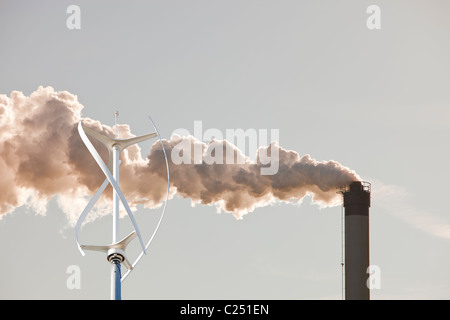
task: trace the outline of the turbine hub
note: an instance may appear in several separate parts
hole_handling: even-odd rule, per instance
[[[125,253],[123,250],[115,248],[108,250],[107,256],[107,260],[111,263],[118,261],[121,263],[124,261],[125,261]]]

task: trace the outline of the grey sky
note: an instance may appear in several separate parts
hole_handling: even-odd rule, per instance
[[[143,134],[152,129],[145,116],[151,114],[163,136],[168,138],[176,128],[193,130],[194,120],[202,120],[204,128],[280,129],[280,145],[319,160],[335,160],[354,170],[364,179],[374,183],[370,222],[371,262],[381,267],[381,290],[372,290],[372,298],[450,298],[449,216],[448,208],[450,97],[450,37],[449,2],[445,1],[206,1],[57,1],[10,1],[0,0],[0,93],[9,95],[16,89],[28,95],[42,85],[74,93],[84,106],[83,115],[112,126],[114,110],[120,109],[120,123],[128,123],[135,134]],[[340,238],[340,207],[320,209],[307,198],[301,206],[282,204],[258,209],[238,221],[230,214],[217,214],[213,206],[191,206],[189,200],[176,198],[169,202],[167,215],[148,254],[124,283],[123,299],[339,299],[341,295]],[[4,256],[0,278],[0,299],[107,299],[109,295],[109,265],[101,254],[90,252],[82,258],[76,248],[73,232],[56,203],[52,200],[44,218],[22,208],[0,220],[0,249]],[[82,237],[104,243],[109,241],[111,220],[108,216],[88,225],[82,231]],[[72,3],[81,7],[81,30],[68,30],[66,9]],[[381,30],[368,30],[366,9],[372,3],[381,7]],[[150,233],[160,211],[143,210],[135,215],[144,232]],[[67,290],[68,265],[80,265],[82,290]],[[436,225],[446,230],[437,233]]]

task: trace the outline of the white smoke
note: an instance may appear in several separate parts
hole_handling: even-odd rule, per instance
[[[27,206],[40,213],[44,213],[48,201],[55,197],[61,209],[68,217],[70,223],[74,224],[88,199],[103,182],[104,177],[79,137],[76,127],[80,119],[86,127],[114,137],[113,129],[94,120],[81,117],[83,107],[78,101],[77,96],[65,91],[56,92],[52,87],[40,87],[29,96],[14,90],[9,97],[0,94],[0,217],[22,206]],[[177,195],[191,199],[195,203],[215,205],[219,211],[231,212],[237,219],[261,206],[268,205],[276,200],[299,202],[309,194],[313,201],[325,207],[340,204],[341,200],[335,189],[360,178],[356,173],[334,161],[317,161],[306,155],[301,157],[294,151],[286,150],[274,143],[258,150],[256,160],[252,161],[246,157],[242,164],[208,164],[204,162],[197,164],[174,164],[169,156],[171,184],[171,196]],[[141,158],[140,148],[134,144],[121,154],[121,188],[133,209],[139,204],[149,207],[160,206],[165,197],[167,183],[165,163],[160,143],[156,141],[146,159]],[[170,140],[163,140],[168,156],[179,143],[200,144],[205,152],[210,148],[233,148],[236,154],[243,156],[237,148],[225,140],[213,140],[206,144],[190,136],[173,135]],[[273,175],[261,175],[262,164],[259,157],[261,153],[277,151],[279,155],[278,172]],[[108,187],[111,192],[106,192],[90,219],[109,213],[112,189]],[[133,136],[128,125],[118,125],[120,136],[124,138]],[[107,154],[96,141],[91,141],[106,161]]]

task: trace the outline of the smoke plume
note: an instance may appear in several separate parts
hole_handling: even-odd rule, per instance
[[[91,119],[81,117],[83,107],[78,101],[77,96],[65,91],[56,92],[52,87],[40,87],[29,96],[14,90],[10,96],[0,95],[0,218],[24,205],[41,214],[45,214],[48,201],[55,198],[71,224],[75,223],[84,206],[103,181],[104,176],[80,139],[76,126],[81,119],[85,126],[113,137],[114,129]],[[334,161],[319,162],[306,155],[301,158],[297,152],[283,149],[275,143],[260,149],[271,153],[277,148],[279,155],[279,171],[273,175],[261,175],[260,170],[263,166],[258,157],[253,162],[246,158],[243,164],[174,164],[171,160],[171,152],[179,143],[200,144],[205,151],[214,144],[233,148],[237,156],[245,157],[237,148],[226,141],[213,140],[206,144],[190,136],[173,135],[170,140],[163,140],[169,162],[171,185],[171,198],[176,194],[182,197],[191,199],[193,203],[213,205],[220,211],[231,212],[237,219],[257,208],[278,201],[300,202],[305,196],[310,195],[313,201],[322,206],[332,206],[341,203],[341,198],[336,193],[336,188],[346,185],[351,181],[360,180],[356,173]],[[146,159],[142,158],[140,146],[134,145],[122,152],[120,186],[131,207],[136,209],[137,204],[152,208],[161,205],[165,198],[167,186],[165,162],[160,142],[155,141]],[[94,213],[90,215],[90,220],[111,212],[109,205],[112,190],[109,186]],[[133,137],[129,125],[118,125],[118,133],[121,138]],[[91,140],[107,164],[108,154],[100,144]]]

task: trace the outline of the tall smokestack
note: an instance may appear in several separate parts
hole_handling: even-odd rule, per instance
[[[367,279],[368,277],[367,270],[369,266],[369,223],[370,191],[370,184],[365,182],[354,181],[343,194],[345,211],[345,296],[346,300],[370,300],[370,291],[367,285]]]

